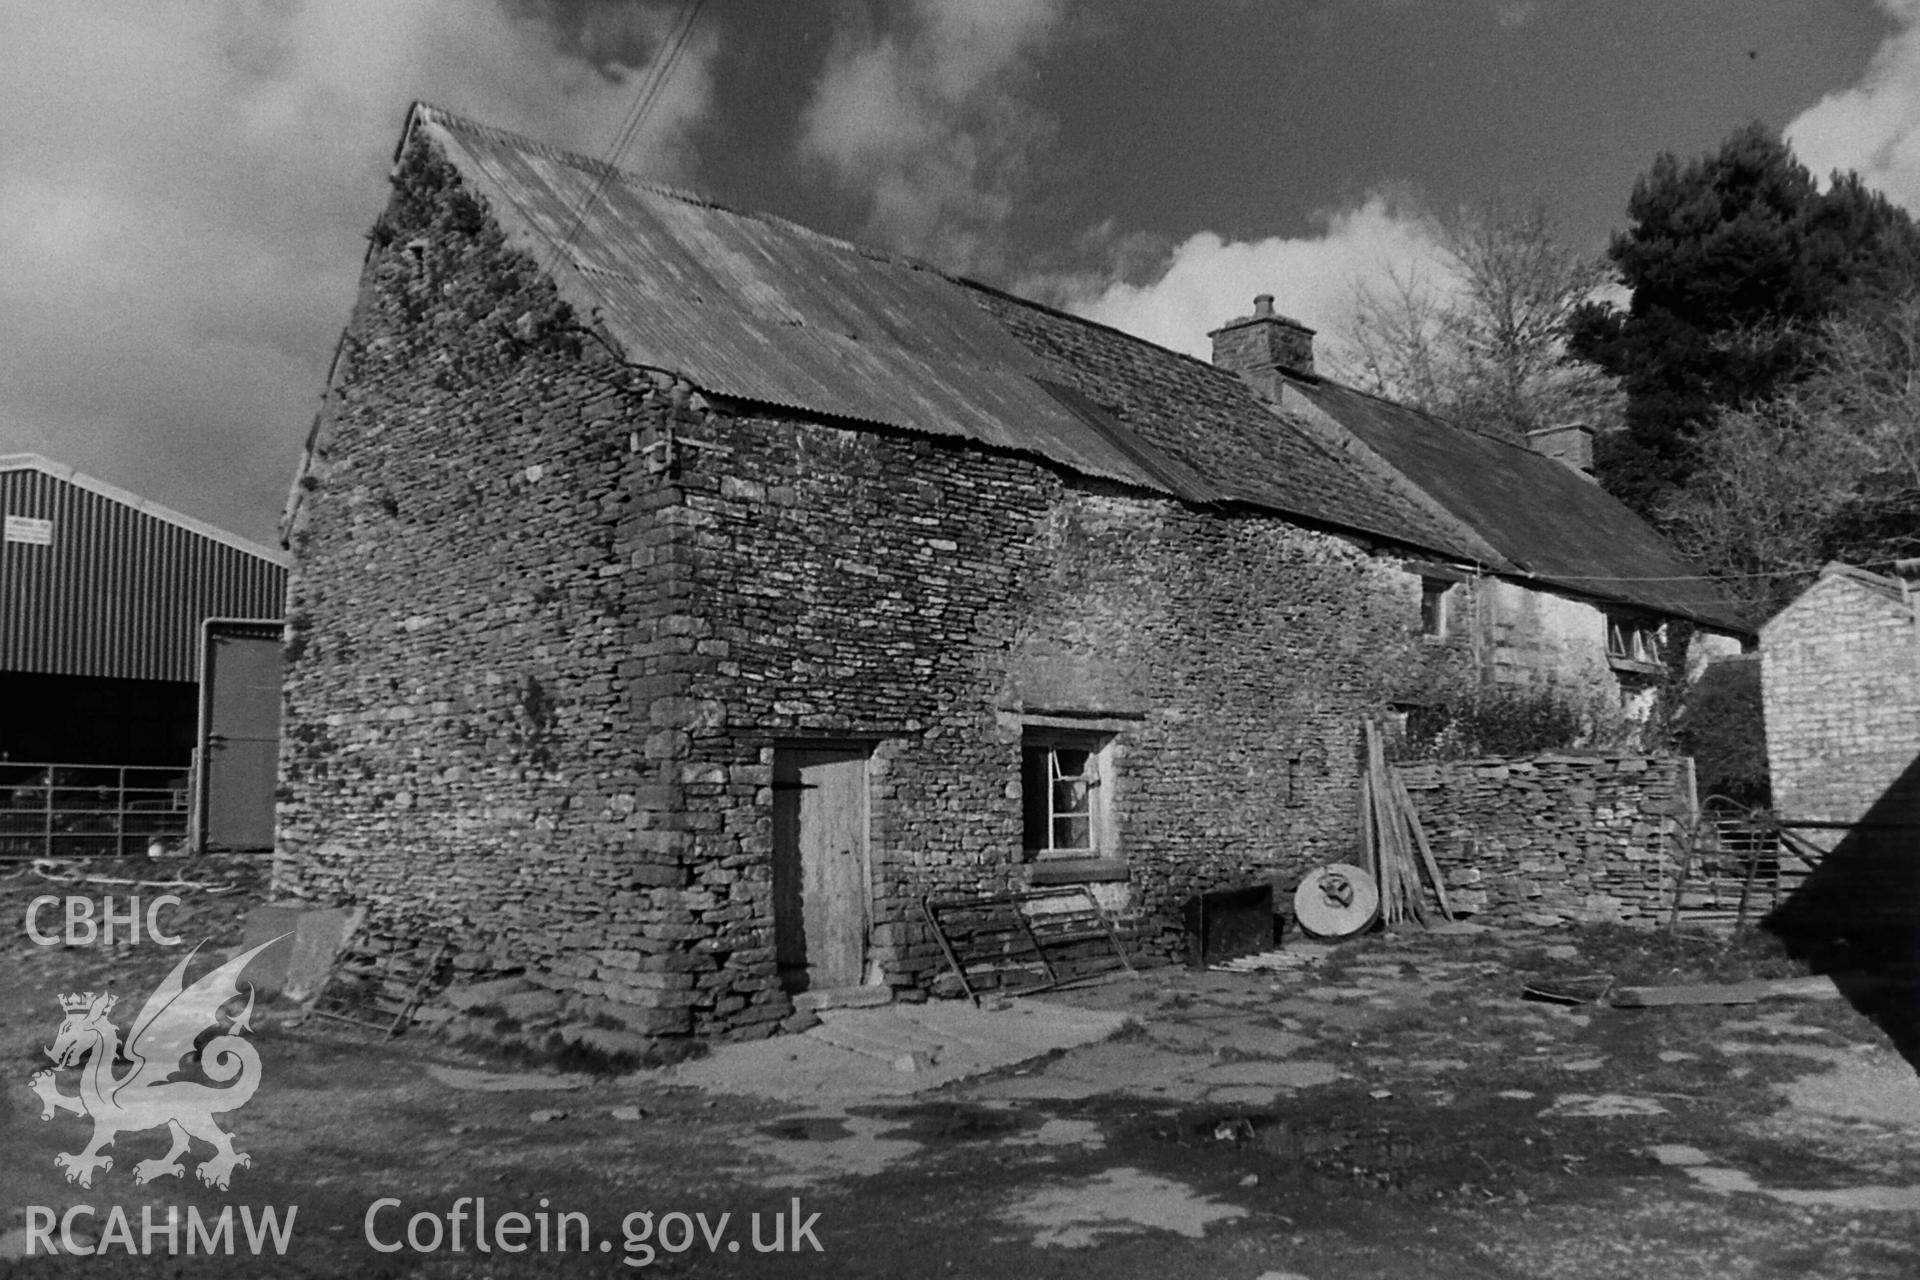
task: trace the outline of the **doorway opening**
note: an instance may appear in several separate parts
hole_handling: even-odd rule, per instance
[[[789,992],[858,986],[864,978],[871,913],[868,774],[869,744],[793,743],[775,747],[772,785],[773,883],[776,958],[782,987]]]

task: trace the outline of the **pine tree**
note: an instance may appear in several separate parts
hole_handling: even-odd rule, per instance
[[[1613,237],[1607,253],[1632,295],[1628,309],[1589,303],[1572,320],[1572,349],[1621,379],[1627,398],[1625,431],[1600,439],[1596,466],[1604,486],[1643,513],[1656,516],[1687,482],[1718,411],[1755,405],[1812,371],[1819,346],[1812,338],[1820,322],[1844,310],[1868,307],[1908,289],[1920,264],[1920,235],[1911,218],[1851,175],[1837,175],[1825,193],[1787,145],[1756,123],[1733,134],[1714,154],[1686,163],[1664,153],[1635,184],[1628,206],[1631,226]]]

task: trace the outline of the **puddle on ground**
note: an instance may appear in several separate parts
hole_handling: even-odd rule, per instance
[[[1057,1118],[1049,1118],[1038,1129],[1002,1138],[1002,1142],[1007,1145],[1047,1147],[1074,1147],[1089,1150],[1102,1150],[1107,1146],[1102,1126],[1094,1121]]]
[[[757,1180],[769,1186],[808,1186],[836,1178],[874,1176],[922,1149],[922,1143],[895,1135],[900,1127],[894,1120],[842,1112],[804,1114],[768,1124],[735,1140],[735,1145],[747,1154],[773,1162],[777,1168],[752,1173]]]
[[[1541,1112],[1541,1116],[1606,1118],[1662,1115],[1669,1110],[1656,1099],[1650,1097],[1610,1093],[1597,1095],[1570,1093],[1557,1095],[1553,1105]]]
[[[1428,1202],[1468,1193],[1477,1198],[1492,1194],[1484,1184],[1502,1177],[1500,1169],[1454,1137],[1411,1132],[1385,1124],[1344,1122],[1296,1116],[1221,1114],[1203,1113],[1183,1126],[1190,1142],[1216,1144],[1222,1152],[1251,1156],[1261,1179],[1283,1182],[1315,1195],[1390,1194]]]
[[[1169,1231],[1190,1238],[1201,1238],[1212,1224],[1248,1217],[1247,1209],[1199,1195],[1185,1184],[1123,1166],[1079,1182],[1053,1184],[1028,1193],[1002,1215],[1005,1220],[1036,1228],[1034,1243],[1040,1247],[1088,1248],[1107,1236],[1140,1234],[1153,1229]]]
[[[1019,1112],[1003,1107],[984,1106],[963,1101],[940,1101],[906,1106],[856,1109],[858,1114],[885,1120],[891,1134],[925,1143],[974,1141],[1001,1138],[1033,1126]]]
[[[845,1116],[814,1115],[789,1118],[760,1127],[760,1132],[777,1139],[796,1142],[833,1141],[851,1136]]]

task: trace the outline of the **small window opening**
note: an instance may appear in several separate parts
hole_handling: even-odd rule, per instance
[[[1075,741],[1029,734],[1022,746],[1022,777],[1024,845],[1034,857],[1095,857],[1104,854],[1110,842],[1104,836],[1105,743],[1088,740]]]
[[[1662,663],[1660,625],[1650,620],[1611,614],[1607,621],[1607,651],[1609,658],[1639,663],[1656,665]]]
[[[1449,616],[1449,592],[1454,583],[1436,578],[1423,578],[1420,611],[1420,630],[1423,635],[1442,638],[1448,634]]]

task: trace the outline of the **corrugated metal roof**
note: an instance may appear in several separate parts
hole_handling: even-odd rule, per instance
[[[534,251],[549,260],[563,242],[570,271],[555,273],[636,363],[673,370],[710,393],[1040,454],[1070,469],[1161,492],[1178,466],[1140,439],[1116,448],[1113,438],[1035,383],[1042,366],[944,275],[912,260],[872,253],[784,221],[711,205],[422,106],[412,123],[433,137],[493,203],[496,217],[535,238]],[[597,189],[584,220],[577,212]]]
[[[0,455],[0,472],[28,470],[37,471],[208,539],[284,567],[291,565],[291,557],[284,551],[259,544],[203,521],[176,511],[70,467],[31,453]]]
[[[31,454],[0,457],[0,511],[9,531],[0,541],[0,671],[187,682],[196,680],[201,621],[212,615],[276,619],[283,611],[287,571],[284,556]]]
[[[1296,381],[1291,386],[1482,537],[1522,573],[1563,588],[1693,620],[1721,629],[1748,630],[1734,605],[1654,529],[1622,503],[1566,465],[1522,445],[1461,428],[1427,414],[1328,382]]]
[[[406,136],[425,131],[488,200],[503,227],[552,270],[563,295],[599,321],[632,361],[677,372],[708,393],[1024,451],[1075,471],[1202,503],[1250,505],[1400,543],[1484,568],[1737,631],[1747,629],[1732,605],[1629,509],[1551,459],[1321,380],[1296,384],[1314,411],[1312,428],[1278,414],[1231,374],[1104,327],[953,278],[910,258],[871,251],[776,218],[739,212],[417,103]]]

